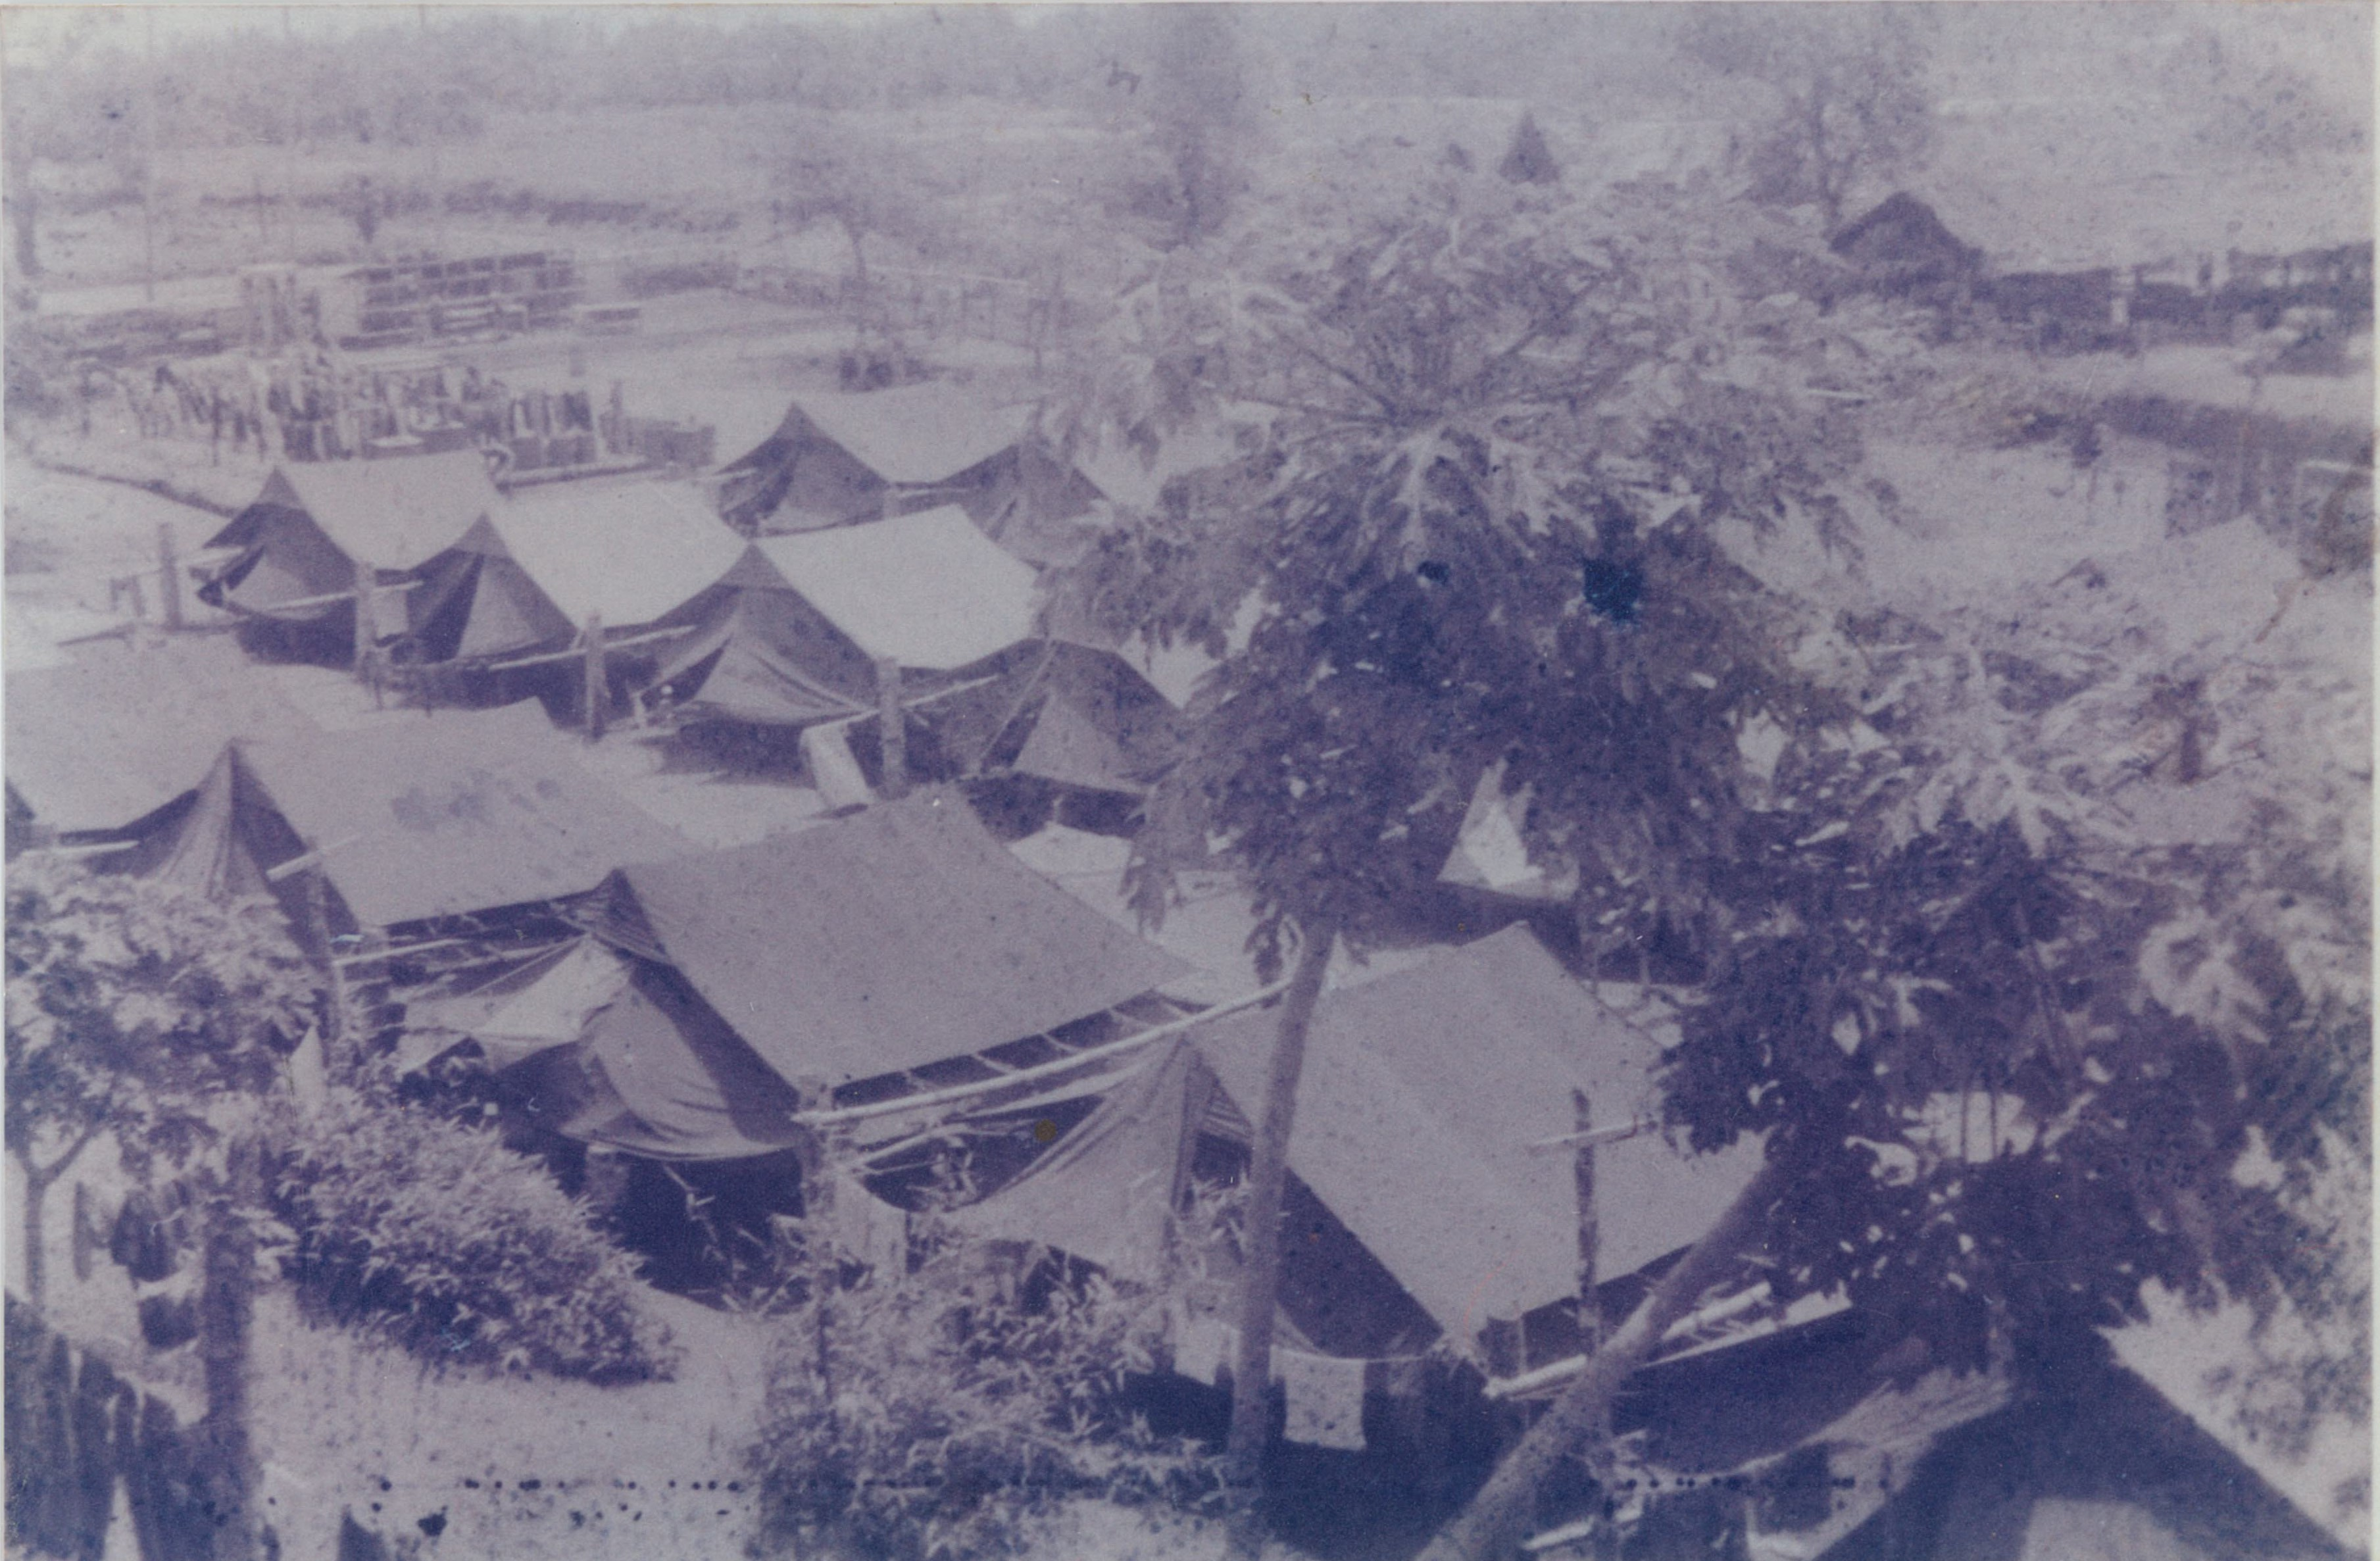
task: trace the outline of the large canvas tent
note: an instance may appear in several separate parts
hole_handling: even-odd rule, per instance
[[[295,739],[314,727],[232,644],[218,638],[187,638],[158,647],[127,642],[88,648],[69,662],[6,674],[6,790],[11,821],[69,839],[125,830],[196,788],[226,743],[236,738]]]
[[[765,441],[724,467],[722,511],[739,529],[764,534],[844,526],[954,502],[1008,550],[1035,564],[1065,561],[1087,547],[1091,533],[1074,523],[1099,500],[1099,490],[1030,436],[1030,409],[996,405],[942,381],[864,393],[804,392],[794,397],[780,425]]]
[[[956,795],[932,792],[750,847],[637,864],[609,877],[591,925],[617,958],[622,998],[591,1012],[579,1040],[581,1102],[565,1131],[659,1158],[729,1158],[763,1154],[787,1144],[783,1117],[797,1085],[815,1091],[872,1083],[1094,1022],[1181,973],[1180,963],[1048,884],[1008,856]]]
[[[420,571],[503,502],[476,450],[389,460],[285,465],[274,469],[257,499],[209,540],[208,548],[237,550],[200,592],[210,603],[261,623],[279,624],[296,641],[318,641],[327,649],[353,648],[356,591],[360,575],[368,569],[375,586],[371,623],[380,640],[398,637],[419,628]]]
[[[1601,1010],[1524,928],[1516,926],[1373,979],[1325,991],[1310,1031],[1289,1169],[1325,1212],[1446,1335],[1468,1341],[1487,1327],[1577,1297],[1579,1211],[1567,1137],[1577,1128],[1572,1090],[1587,1092],[1597,1125],[1625,1126],[1653,1110],[1655,1047]],[[1021,1180],[956,1217],[982,1233],[1045,1242],[1101,1262],[1157,1252],[1186,1156],[1185,1135],[1241,1137],[1262,1111],[1277,1014],[1254,1009],[1196,1027],[1188,1045],[1221,1095],[1201,1099],[1195,1071],[1183,1083],[1161,1059],[1134,1074],[1131,1111],[1103,1107]],[[1684,1245],[1713,1221],[1756,1169],[1757,1146],[1697,1158],[1646,1131],[1597,1148],[1597,1272],[1608,1280],[1635,1273]],[[1115,1207],[1127,1225],[1113,1231],[1086,1230],[1085,1210]]]
[[[1586,1092],[1597,1125],[1624,1125],[1653,1114],[1655,1046],[1599,1007],[1524,927],[1514,926],[1410,968],[1324,996],[1311,1033],[1289,1164],[1444,1328],[1459,1337],[1577,1295],[1577,1209],[1566,1151],[1547,1147],[1577,1130],[1572,1090]],[[1597,1149],[1598,1271],[1628,1275],[1683,1245],[1715,1220],[1758,1167],[1756,1146],[1693,1157],[1649,1131]],[[1251,1121],[1263,1110],[1266,1069],[1277,1023],[1253,1012],[1222,1020],[1200,1032],[1198,1047],[1232,1099]]]
[[[990,544],[960,507],[947,507],[838,529],[761,538],[751,545],[711,591],[686,613],[697,626],[665,657],[655,682],[693,714],[718,720],[798,726],[865,714],[878,708],[878,665],[888,661],[919,677],[904,691],[929,695],[1026,640],[1034,634],[1036,581],[1031,569]]]
[[[717,518],[699,491],[683,483],[636,481],[598,485],[570,484],[528,489],[488,511],[430,571],[436,577],[417,611],[426,659],[479,661],[552,651],[577,640],[589,621],[600,621],[607,642],[638,636],[720,581],[736,563],[746,543]]]
[[[273,869],[313,854],[328,890],[324,913],[334,936],[547,902],[591,890],[621,862],[662,858],[687,849],[686,842],[580,765],[533,702],[486,711],[453,711],[354,731],[227,744],[190,801],[145,839],[125,865],[219,894],[274,889],[304,926],[302,873],[269,878]]]

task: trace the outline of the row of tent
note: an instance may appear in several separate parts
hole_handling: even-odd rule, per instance
[[[1261,1106],[1275,1011],[1216,1008],[1200,972],[1026,864],[1050,853],[999,844],[956,792],[936,789],[734,851],[698,850],[613,793],[532,706],[404,718],[357,732],[322,733],[265,697],[184,793],[155,808],[98,861],[228,894],[262,889],[345,950],[477,920],[482,957],[401,992],[400,1064],[418,1068],[478,1050],[520,1113],[565,1139],[683,1171],[773,1168],[808,1141],[835,1181],[838,1222],[929,1209],[978,1237],[1051,1248],[1130,1279],[1158,1280],[1179,1257],[1177,1214],[1189,1178],[1230,1172]],[[1386,1457],[1402,1422],[1381,1368],[1508,1330],[1526,1368],[1575,1345],[1562,1328],[1582,1278],[1572,1146],[1582,1095],[1598,1123],[1628,1123],[1652,1112],[1657,1039],[1609,1010],[1520,926],[1335,978],[1317,1010],[1290,1156],[1293,1221],[1280,1334],[1297,1359],[1358,1368],[1360,1434]],[[2018,1557],[2336,1555],[2339,1549],[2146,1386],[2109,1361],[2080,1369],[2066,1398],[2011,1394],[2008,1381],[1898,1369],[1875,1318],[1827,1313],[1683,1326],[1618,1408],[1630,1468],[1675,1492],[1638,1524],[1629,1555],[1703,1554],[1734,1524],[1754,1555],[1975,1554]],[[1758,1146],[1693,1157],[1650,1131],[1595,1149],[1596,1276],[1609,1311],[1714,1217],[1755,1170]],[[957,1145],[978,1174],[958,1207],[921,1168]],[[542,914],[526,942],[499,944],[505,911]],[[1825,1478],[1815,1499],[1788,1499],[1814,1455]],[[1174,1370],[1205,1379],[1177,1336]],[[10,744],[12,790],[29,745]]]
[[[1177,466],[1226,460],[1225,447],[1184,446],[1172,462],[1129,455],[1092,463],[1099,483],[1048,453],[1020,410],[987,405],[935,381],[862,394],[797,394],[774,433],[705,485],[655,480],[550,485],[501,495],[471,452],[276,469],[257,499],[210,539],[203,598],[244,619],[250,644],[284,655],[346,660],[368,647],[406,667],[417,688],[443,703],[494,704],[532,693],[594,716],[625,700],[679,718],[795,729],[870,723],[892,697],[930,731],[949,773],[1008,768],[1062,784],[1133,794],[1166,762],[1171,719],[1164,697],[1109,643],[1042,631],[1038,567],[1075,556],[1096,532],[1086,520],[1102,503],[1149,504]]]
[[[1030,410],[985,403],[943,381],[863,393],[796,393],[776,430],[703,485],[640,482],[589,492],[574,483],[526,488],[506,503],[476,454],[468,451],[379,462],[300,465],[278,468],[257,499],[209,544],[235,552],[211,589],[225,607],[289,623],[330,621],[370,571],[380,592],[419,593],[401,613],[374,615],[382,635],[411,635],[423,660],[504,655],[576,634],[596,611],[609,630],[657,623],[726,572],[739,552],[734,538],[818,532],[924,512],[954,512],[1026,572],[1077,558],[1097,535],[1097,512],[1109,503],[1146,506],[1163,470],[1131,457],[1091,463],[1099,482],[1032,435]],[[473,611],[455,607],[463,559],[438,563],[449,552],[497,562],[489,601]]]
[[[1042,635],[1035,570],[998,547],[957,504],[847,526],[746,539],[722,524],[691,486],[656,482],[556,487],[499,496],[473,454],[461,453],[394,461],[287,467],[274,474],[261,495],[210,541],[228,556],[204,594],[297,648],[310,645],[341,653],[355,641],[358,581],[371,575],[371,636],[415,663],[445,664],[481,672],[480,696],[499,698],[568,684],[589,645],[601,636],[609,694],[666,704],[682,718],[793,728],[870,720],[881,708],[888,672],[906,709],[940,729],[959,768],[978,769],[988,758],[1066,784],[1135,793],[1166,760],[1171,706],[1113,647]]]
[[[799,1140],[796,1112],[1035,1069],[1197,1011],[1201,973],[1037,872],[992,837],[958,793],[939,789],[732,851],[698,851],[588,769],[535,704],[395,719],[360,731],[324,732],[227,665],[220,641],[189,657],[127,650],[9,679],[10,811],[60,825],[102,866],[173,880],[218,897],[271,892],[320,958],[522,923],[532,932],[529,958],[477,962],[419,998],[406,1044],[428,1057],[469,1038],[495,1063],[565,1069],[568,1135],[657,1159],[721,1160],[769,1155]],[[1560,1301],[1577,1289],[1576,1217],[1560,1156],[1525,1146],[1571,1131],[1572,1086],[1625,1118],[1643,1109],[1652,1058],[1641,1039],[1597,1010],[1525,931],[1516,928],[1329,997],[1313,1042],[1317,1083],[1295,1145],[1297,1172],[1438,1328],[1463,1332]],[[1245,1114],[1257,1108],[1270,1016],[1256,1010],[1155,1047],[1123,1073],[1099,1067],[981,1102],[991,1126],[1118,1092],[1159,1101],[1088,1109],[1062,1159],[1010,1190],[1006,1227],[1142,1276],[1186,1165],[1182,1135],[1215,1114],[1184,1106],[1195,1072]],[[1650,1137],[1611,1149],[1605,1251],[1619,1273],[1658,1258],[1683,1209],[1715,1212],[1749,1169],[1737,1160],[1689,1160]],[[74,732],[128,688],[181,704],[179,722],[128,721],[146,740],[110,796],[79,784],[93,770]],[[1441,1188],[1447,1217],[1415,1221],[1411,1188]],[[1131,1217],[1083,1219],[1119,1193],[1139,1200]]]
[[[402,1064],[425,1068],[477,1049],[522,1119],[564,1140],[680,1170],[777,1168],[795,1150],[833,1175],[838,1216],[880,1221],[929,1209],[980,1236],[1050,1248],[1129,1278],[1156,1279],[1180,1258],[1176,1216],[1190,1181],[1235,1165],[1261,1104],[1273,1011],[1213,1006],[1233,990],[1141,935],[1110,880],[1080,894],[1026,865],[1063,854],[1044,837],[1002,848],[957,793],[934,790],[728,852],[697,849],[597,778],[534,704],[444,710],[344,733],[318,731],[225,643],[197,638],[158,651],[127,644],[7,679],[11,843],[31,824],[113,869],[164,877],[214,894],[273,893],[316,956],[387,983]],[[358,564],[369,571],[370,621],[486,663],[568,653],[589,628],[650,659],[646,685],[727,719],[817,729],[866,717],[888,662],[955,747],[986,762],[1117,779],[1162,762],[1165,708],[1109,652],[1039,633],[1032,568],[994,538],[1004,511],[921,503],[946,477],[802,405],[724,490],[781,524],[741,536],[690,490],[653,484],[494,495],[481,468],[444,457],[290,469],[216,539],[234,555],[215,594],[254,619],[353,632]],[[1340,976],[1318,1010],[1295,1136],[1281,1337],[1321,1361],[1410,1360],[1438,1341],[1487,1348],[1521,1371],[1575,1348],[1582,1214],[1572,1168],[1584,1099],[1599,1125],[1649,1117],[1658,1044],[1574,981],[1522,926]],[[1938,1504],[1983,1501],[2004,1398],[1891,1383],[1852,1339],[1836,1380],[1738,1398],[1761,1435],[1703,1428],[1649,1387],[1621,1411],[1659,1430],[1645,1457],[1671,1473],[1739,1471],[1809,1445],[1912,1465],[1970,1449],[1935,1508],[1890,1520],[1941,1534],[1966,1526]],[[1717,1214],[1753,1172],[1757,1145],[1701,1158],[1639,1131],[1595,1149],[1595,1281],[1614,1308]],[[1447,880],[1517,902],[1566,897],[1566,865],[1534,860],[1523,839],[1529,798],[1491,771],[1476,787]],[[1919,1496],[1887,1475],[1871,1495],[1835,1498],[1821,1520],[1772,1524],[1770,1554],[1877,1554],[1875,1523]],[[2204,1457],[2254,1523],[2250,1554],[2331,1554]],[[1995,1554],[2040,1555],[2066,1508],[2034,1500],[2026,1518],[1994,1508]],[[1745,1332],[1720,1319],[1685,1328],[1656,1371],[1689,1374],[1713,1336],[1746,1376]],[[1853,1325],[1762,1313],[1770,1336],[1809,1344]],[[983,491],[1021,491],[1026,464],[985,445]],[[821,439],[856,445],[877,490],[814,456]]]

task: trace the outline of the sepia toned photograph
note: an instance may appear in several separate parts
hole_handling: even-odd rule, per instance
[[[2358,0],[1924,0],[1252,4],[0,5],[6,841],[5,1556],[79,1561],[2356,1561],[2371,1556],[2374,9]]]

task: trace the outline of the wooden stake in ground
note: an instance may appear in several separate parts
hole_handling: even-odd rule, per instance
[[[1783,1191],[1787,1177],[1772,1161],[1747,1185],[1718,1220],[1659,1281],[1633,1314],[1613,1333],[1517,1446],[1503,1458],[1477,1494],[1421,1552],[1420,1561],[1504,1561],[1524,1535],[1539,1489],[1563,1460],[1574,1454],[1607,1420],[1621,1383],[1647,1360],[1667,1330],[1742,1257],[1757,1231],[1767,1208]]]
[[[1280,1286],[1281,1256],[1281,1218],[1288,1152],[1307,1037],[1336,936],[1328,929],[1308,934],[1282,1005],[1280,1030],[1272,1050],[1265,1103],[1252,1152],[1243,1236],[1245,1254],[1224,1477],[1232,1503],[1231,1538],[1233,1555],[1254,1558],[1262,1549],[1261,1461],[1270,1432],[1271,1339]]]

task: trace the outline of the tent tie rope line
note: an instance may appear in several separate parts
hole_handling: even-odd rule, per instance
[[[812,1129],[831,1128],[924,1108],[942,1106],[1070,1072],[1187,1031],[1202,1023],[1264,1004],[1286,990],[1290,981],[1284,979],[1209,1009],[1062,1059],[991,1078],[854,1107],[796,1112],[790,1119],[796,1125]]]

